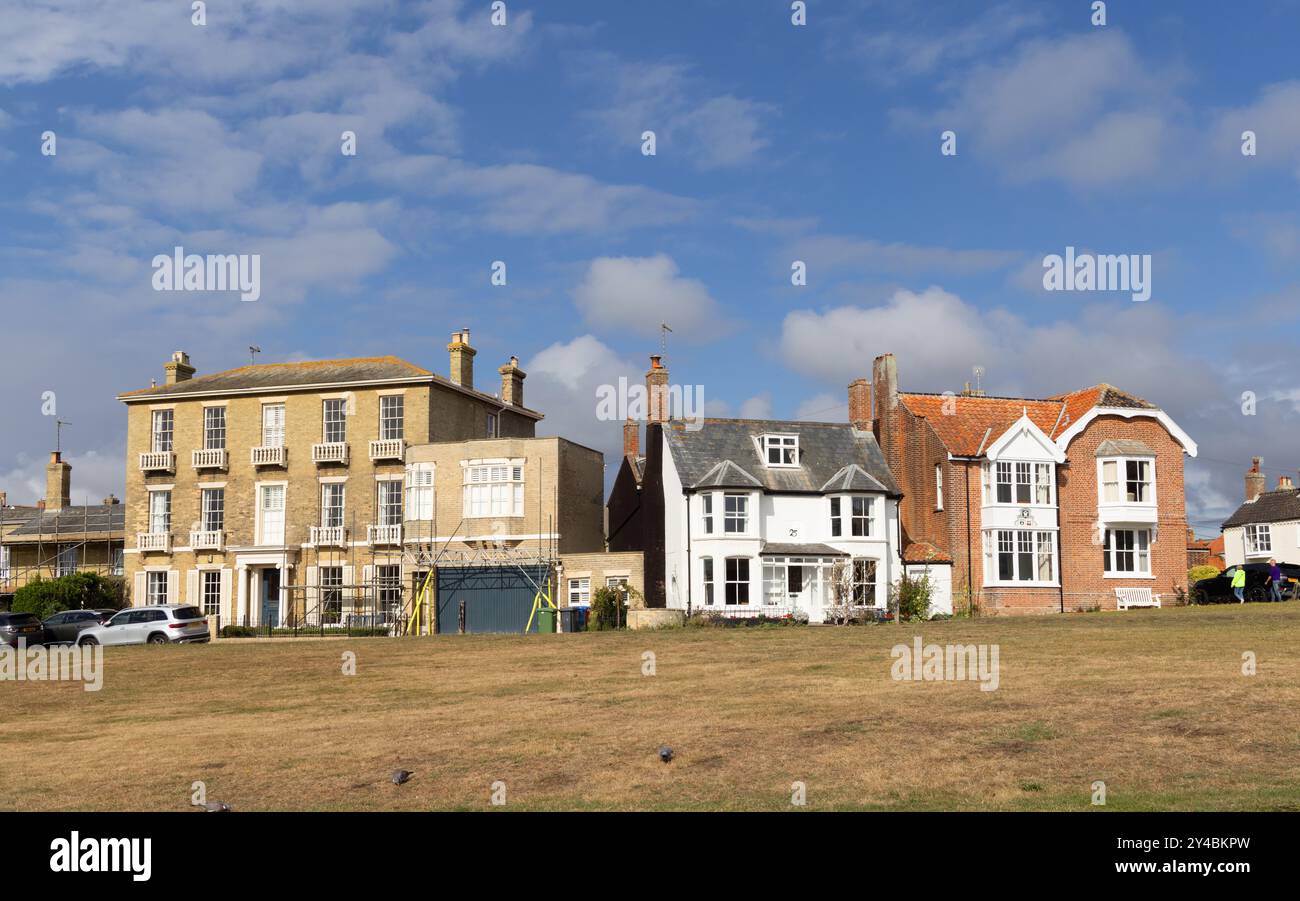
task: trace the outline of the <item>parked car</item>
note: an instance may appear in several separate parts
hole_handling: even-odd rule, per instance
[[[23,640],[29,645],[44,644],[44,629],[42,623],[36,615],[31,613],[11,613],[0,613],[0,644],[17,647],[19,641]]]
[[[87,628],[101,624],[117,612],[111,609],[77,609],[62,611],[47,618],[43,624],[45,632],[45,643],[74,643],[81,632]]]
[[[1238,568],[1232,565],[1217,576],[1195,582],[1191,594],[1194,603],[1201,604],[1235,602],[1236,598],[1231,587],[1232,578]],[[1267,586],[1269,569],[1268,563],[1245,563],[1246,576],[1245,599],[1255,602],[1267,601],[1271,598]],[[1283,576],[1283,597],[1295,598],[1296,585],[1285,580],[1290,579],[1300,579],[1300,565],[1278,563]]]
[[[110,645],[192,643],[209,642],[210,635],[206,617],[198,607],[177,605],[153,606],[128,608],[117,613],[105,623],[85,628],[77,638],[78,645]]]

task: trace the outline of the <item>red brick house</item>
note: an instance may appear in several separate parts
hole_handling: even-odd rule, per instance
[[[1197,454],[1196,444],[1164,411],[1144,400],[1104,384],[1045,399],[990,397],[978,392],[931,394],[900,391],[894,355],[888,354],[874,360],[872,382],[860,378],[849,386],[850,420],[870,424],[903,493],[901,517],[905,563],[950,564],[954,609],[973,602],[986,614],[1050,612],[1116,607],[1116,587],[1148,588],[1169,604],[1179,586],[1186,588],[1187,554],[1183,456]]]

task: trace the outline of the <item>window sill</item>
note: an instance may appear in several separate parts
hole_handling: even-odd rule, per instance
[[[1016,582],[987,582],[982,586],[985,588],[1059,588],[1059,582],[1030,582],[1018,581]]]
[[[1104,579],[1119,579],[1140,580],[1155,581],[1154,575],[1147,573],[1120,573],[1104,572]]]

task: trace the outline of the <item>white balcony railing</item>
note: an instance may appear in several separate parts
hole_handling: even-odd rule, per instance
[[[318,546],[344,546],[346,542],[346,527],[338,526],[334,527],[312,526],[310,530],[310,544]]]
[[[171,533],[137,533],[137,546],[140,551],[150,551],[169,552],[171,547]]]
[[[285,466],[287,459],[287,448],[283,446],[269,446],[267,447],[255,447],[251,449],[251,463],[256,466]]]
[[[368,530],[368,541],[374,545],[400,545],[402,540],[402,525],[369,525]]]
[[[190,545],[193,550],[214,550],[219,551],[223,549],[224,531],[191,531],[189,537]]]
[[[404,460],[405,444],[404,439],[380,439],[369,442],[369,456],[372,461],[389,460],[395,460],[400,461]]]
[[[196,469],[213,469],[224,470],[228,469],[228,450],[223,449],[204,449],[192,451],[192,466]]]
[[[170,472],[175,470],[175,453],[171,451],[163,451],[159,452],[144,452],[139,455],[140,471],[163,471]]]
[[[314,463],[336,463],[347,464],[349,453],[348,454],[349,445],[345,442],[315,443],[312,448],[312,458]]]

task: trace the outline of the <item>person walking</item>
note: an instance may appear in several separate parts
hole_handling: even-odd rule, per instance
[[[1246,574],[1244,566],[1239,566],[1232,577],[1231,586],[1234,593],[1239,602],[1244,604],[1244,591],[1246,583]]]
[[[1282,573],[1276,559],[1270,559],[1269,564],[1269,588],[1271,601],[1282,602],[1281,586],[1282,582]]]

